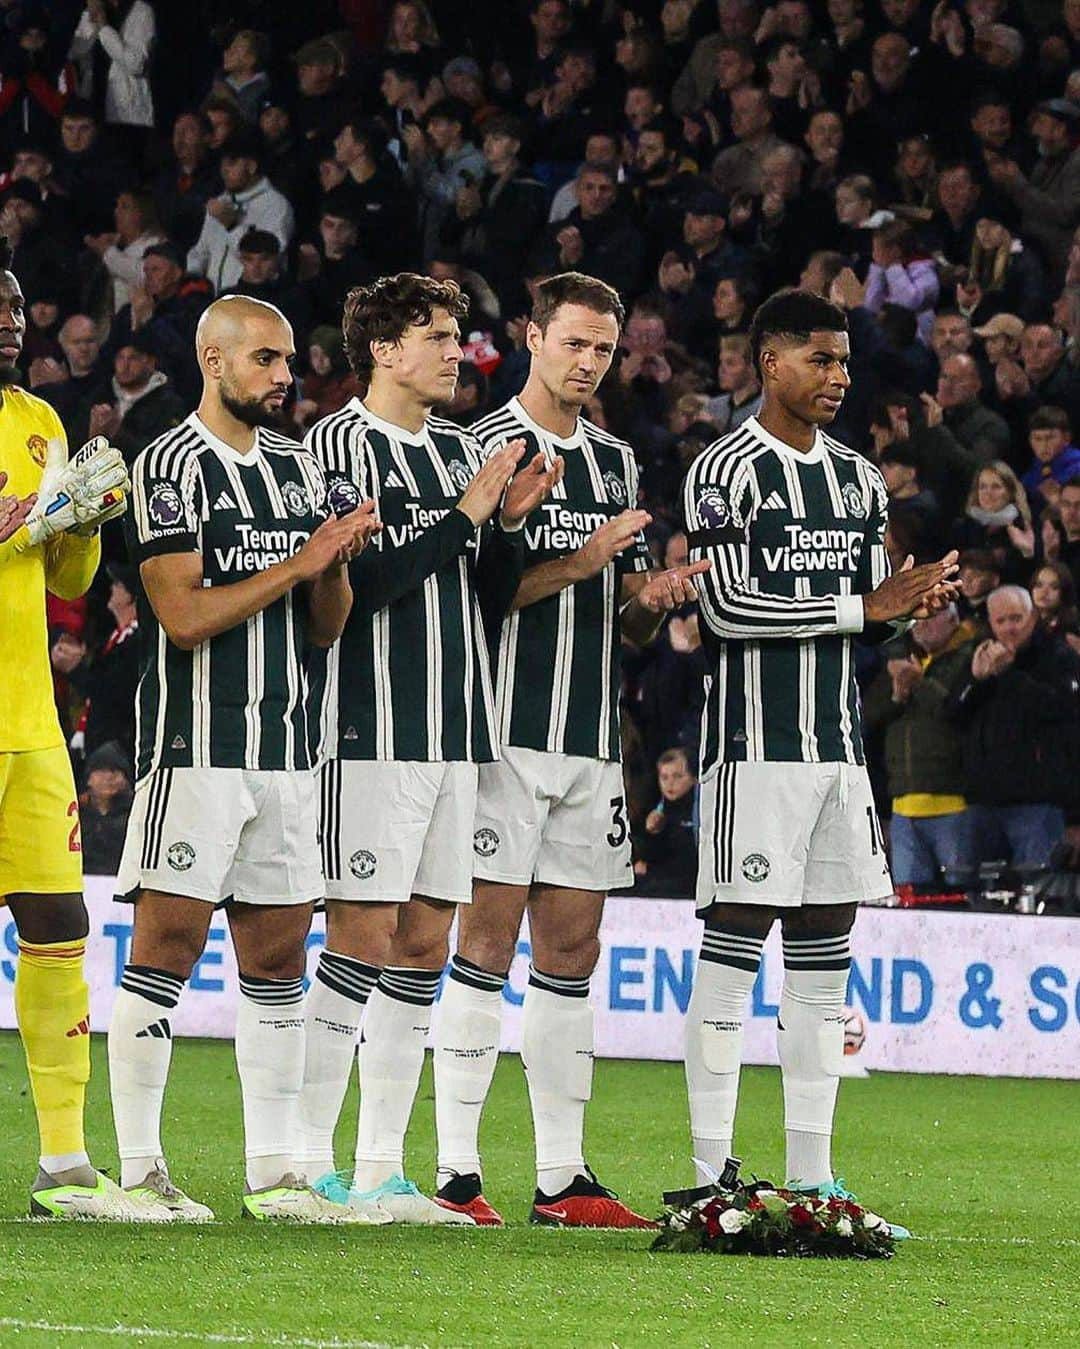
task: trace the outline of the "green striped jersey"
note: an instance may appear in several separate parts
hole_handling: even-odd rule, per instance
[[[858,696],[853,673],[851,638],[864,627],[861,596],[873,590],[890,572],[885,543],[887,491],[880,473],[865,458],[818,431],[811,451],[803,454],[767,433],[754,417],[707,449],[692,465],[683,488],[691,561],[708,558],[712,570],[697,578],[707,663],[701,758],[702,775],[730,760],[864,763]]]
[[[424,562],[410,587],[385,604],[353,564],[354,605],[341,638],[325,656],[314,652],[311,669],[317,707],[319,758],[428,761],[490,760],[496,757],[492,689],[486,637],[477,590],[477,557],[490,543],[490,527],[477,532],[455,505],[481,463],[479,445],[469,432],[446,420],[430,417],[415,435],[376,416],[357,397],[310,429],[306,442],[326,476],[329,507],[340,514],[373,497],[383,528],[358,561],[364,566],[381,561],[385,582],[394,593],[394,575],[410,575],[419,549],[435,559],[437,534],[450,540],[434,571]]]
[[[619,696],[621,676],[620,587],[622,574],[647,570],[652,562],[642,535],[633,546],[595,576],[509,614],[503,622],[496,653],[496,706],[500,744],[615,761],[620,759]],[[581,418],[571,438],[562,441],[535,423],[516,398],[472,426],[487,455],[517,437],[528,443],[521,462],[526,465],[540,450],[549,464],[557,454],[565,459],[565,475],[546,501],[531,514],[525,525],[525,569],[575,552],[603,522],[638,503],[638,473],[631,446]]]
[[[304,664],[306,646],[304,592],[297,588],[251,618],[186,652],[171,643],[143,594],[139,598],[140,675],[136,699],[136,771],[139,778],[159,767],[225,767],[295,771],[311,767]],[[129,550],[137,564],[165,553],[196,552],[201,555],[205,588],[234,584],[296,554],[326,515],[325,483],[316,462],[299,444],[269,429],[257,428],[253,450],[243,456],[209,431],[194,412],[179,426],[164,433],[146,447],[133,465],[131,507],[128,517]]]

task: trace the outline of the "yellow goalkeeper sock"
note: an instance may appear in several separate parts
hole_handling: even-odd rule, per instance
[[[64,1162],[70,1167],[85,1159],[84,1126],[85,1088],[90,1076],[89,989],[82,974],[86,942],[82,939],[38,946],[20,941],[14,992],[16,1016],[25,1052],[38,1121],[42,1161]]]

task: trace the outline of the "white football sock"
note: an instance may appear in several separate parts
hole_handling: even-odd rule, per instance
[[[333,1137],[356,1055],[356,1040],[364,1008],[379,975],[378,967],[324,949],[305,999],[305,1067],[298,1113],[298,1139],[294,1157],[298,1171],[312,1181],[334,1169]]]
[[[590,979],[549,975],[531,967],[524,1002],[521,1058],[525,1069],[532,1110],[536,1147],[537,1188],[546,1196],[554,1196],[571,1184],[575,1177],[584,1174],[583,1139],[585,1105],[591,1096],[594,1054],[594,1014],[588,1002]]]
[[[437,1187],[447,1184],[457,1175],[482,1174],[478,1143],[480,1119],[498,1061],[502,994],[506,974],[492,974],[455,954],[440,1004],[435,1030],[434,1067],[438,1156]]]
[[[685,1066],[694,1157],[720,1174],[731,1154],[740,1076],[743,1026],[748,1001],[760,964],[763,938],[706,926],[685,1025]],[[699,1167],[696,1172],[700,1184],[708,1183],[712,1178]]]
[[[359,1051],[361,1093],[355,1160],[354,1188],[366,1193],[394,1175],[404,1175],[404,1141],[423,1066],[426,1042],[441,971],[388,966],[382,973],[367,1007]]]
[[[778,1025],[778,1045],[784,1093],[787,1181],[808,1189],[830,1183],[833,1178],[830,1153],[833,1119],[843,1054],[843,1011],[850,964],[850,937],[846,935],[800,940],[783,939],[785,970]]]
[[[295,1143],[297,1107],[304,1069],[303,983],[301,978],[279,980],[248,976],[239,973],[240,994],[235,1035],[235,1051],[242,1096],[247,1186],[253,1191],[274,1185],[287,1173],[294,1171],[292,1150]]]
[[[121,1164],[121,1186],[138,1186],[163,1158],[160,1136],[160,1121],[172,1050],[171,1014],[178,1002],[185,980],[160,969],[129,964],[124,970],[114,1003],[108,1037],[108,1054],[111,1102]]]

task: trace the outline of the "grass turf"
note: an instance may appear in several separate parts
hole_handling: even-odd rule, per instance
[[[490,1198],[512,1225],[505,1230],[285,1230],[239,1221],[237,1195],[242,1170],[239,1101],[231,1045],[185,1040],[176,1045],[165,1119],[165,1141],[176,1177],[191,1194],[212,1204],[224,1221],[210,1227],[149,1229],[20,1223],[34,1166],[32,1114],[19,1044],[14,1034],[0,1034],[0,1216],[0,1334],[0,1344],[36,1346],[143,1344],[440,1345],[727,1345],[1074,1344],[1080,1341],[1075,1305],[1080,1247],[1066,1201],[1078,1174],[1077,1086],[1069,1083],[879,1075],[841,1087],[836,1151],[843,1172],[868,1204],[911,1227],[921,1240],[905,1243],[893,1261],[869,1263],[650,1255],[648,1233],[571,1233],[524,1226],[531,1190],[531,1132],[520,1064],[508,1056],[500,1064],[482,1135]],[[689,1182],[684,1087],[679,1064],[599,1062],[588,1122],[588,1154],[600,1177],[640,1211],[655,1213],[661,1189]],[[744,1076],[737,1143],[749,1169],[781,1179],[780,1089],[776,1071],[751,1068]],[[115,1158],[107,1101],[104,1042],[95,1036],[88,1133],[99,1164],[112,1170]],[[434,1116],[428,1064],[410,1138],[409,1171],[423,1187],[431,1184]],[[339,1156],[347,1157],[356,1113],[353,1100],[339,1133]]]

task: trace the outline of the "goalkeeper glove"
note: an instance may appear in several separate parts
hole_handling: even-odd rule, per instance
[[[88,441],[71,460],[66,460],[63,443],[58,437],[49,441],[45,467],[38,491],[38,500],[27,516],[26,524],[31,546],[42,543],[62,532],[71,532],[84,537],[90,536],[106,521],[124,513],[127,506],[126,494],[130,489],[130,479],[120,451],[110,446],[104,437],[98,436]]]

